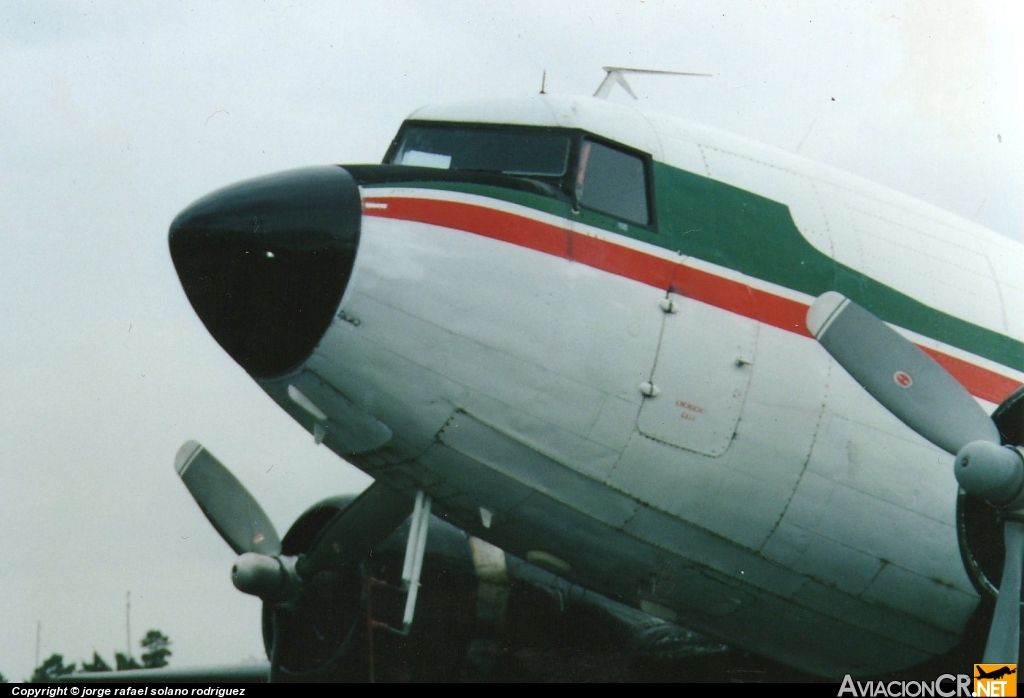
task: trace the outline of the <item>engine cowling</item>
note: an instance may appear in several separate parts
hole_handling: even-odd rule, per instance
[[[1005,550],[1002,518],[999,509],[978,497],[960,490],[957,501],[957,525],[961,556],[965,567],[975,587],[986,603],[995,601],[1001,580]],[[1024,446],[1024,387],[1020,387],[992,413],[992,419],[999,431],[1002,444]]]
[[[321,572],[305,583],[303,593],[293,602],[277,611],[281,624],[277,660],[282,679],[309,680],[320,677],[327,678],[348,660],[359,639],[363,605],[363,576],[359,563],[351,563],[339,571]],[[354,497],[333,497],[312,506],[298,518],[282,540],[282,555],[298,556],[308,552],[317,536],[337,513],[353,501]],[[262,626],[265,647],[269,658],[273,649],[275,604],[265,602],[262,612]]]
[[[638,662],[667,666],[689,658],[723,654],[728,648],[699,634],[655,618],[580,587],[472,537],[434,515],[430,520],[415,621],[405,637],[387,629],[400,627],[405,595],[398,589],[409,525],[407,520],[363,560],[308,581],[301,596],[282,611],[280,605],[264,604],[263,633],[268,656],[274,651],[274,612],[281,613],[277,652],[278,681],[384,681],[547,680],[597,675],[612,679],[631,678]],[[316,504],[299,517],[282,540],[282,555],[303,555],[324,528],[354,497],[333,497]]]

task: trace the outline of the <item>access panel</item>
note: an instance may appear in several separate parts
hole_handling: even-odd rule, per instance
[[[676,294],[669,294],[662,338],[648,393],[639,413],[638,428],[644,435],[675,446],[711,456],[719,456],[726,452],[736,431],[750,379],[757,339],[758,325],[756,321]]]

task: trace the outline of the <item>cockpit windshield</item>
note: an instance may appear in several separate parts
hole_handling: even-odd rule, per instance
[[[434,168],[445,172],[417,171],[417,179],[472,181],[538,193],[570,203],[574,212],[584,210],[612,217],[623,223],[654,229],[650,156],[580,130],[549,127],[448,122],[409,121],[405,123],[385,157],[384,164],[420,168]],[[408,172],[394,176],[399,178],[409,176]]]
[[[388,161],[390,164],[458,170],[476,170],[502,173],[515,176],[561,179],[567,173],[573,137],[568,131],[542,128],[463,126],[448,123],[444,124],[410,124],[403,130],[400,140]]]

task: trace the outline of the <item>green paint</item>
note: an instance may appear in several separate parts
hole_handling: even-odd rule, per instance
[[[723,183],[656,162],[654,166],[658,232],[631,225],[624,230],[617,219],[587,210],[572,214],[567,204],[549,197],[491,186],[448,182],[396,184],[385,185],[456,191],[494,198],[579,222],[716,264],[765,281],[814,296],[834,289],[888,322],[1012,368],[1024,372],[1024,343],[932,308],[828,257],[810,244],[798,230],[786,205]]]
[[[652,229],[623,222],[616,218],[588,209],[572,212],[568,203],[547,196],[486,185],[450,182],[430,182],[417,181],[406,183],[394,183],[363,185],[366,189],[381,188],[395,188],[402,187],[451,191],[492,198],[526,207],[563,218],[662,247],[668,247],[662,235]]]
[[[932,308],[832,259],[812,246],[798,231],[787,206],[738,188],[655,162],[655,176],[661,233],[665,236],[665,246],[691,256],[735,270],[750,276],[814,296],[829,290],[836,290],[888,322],[1019,370],[1024,370],[1024,344],[1013,339]]]

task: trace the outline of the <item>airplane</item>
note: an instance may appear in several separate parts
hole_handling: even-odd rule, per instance
[[[175,460],[185,482],[216,527],[223,521],[244,522],[220,529],[236,553],[243,553],[231,574],[238,588],[264,596],[263,629],[271,662],[249,662],[237,665],[181,667],[70,674],[65,681],[93,683],[179,682],[354,681],[552,680],[596,676],[590,662],[603,661],[598,677],[617,681],[656,673],[672,679],[675,664],[700,661],[711,676],[734,676],[738,670],[722,663],[730,649],[712,639],[596,594],[472,537],[436,516],[430,517],[421,578],[425,593],[417,605],[417,632],[397,627],[402,619],[401,588],[390,582],[401,568],[412,521],[407,519],[358,564],[321,572],[311,577],[309,593],[282,604],[274,589],[250,589],[245,583],[265,581],[242,570],[256,548],[293,561],[301,551],[309,551],[324,525],[353,502],[354,495],[336,496],[320,501],[301,514],[282,540],[263,511],[235,477],[200,444],[188,441]],[[532,654],[533,666],[524,667],[516,656],[498,656],[511,645]],[[573,655],[560,654],[558,645],[572,646]],[[758,666],[760,676],[773,668]],[[274,632],[282,632],[283,641],[275,641]]]
[[[987,672],[979,668],[976,678],[998,679],[1016,673],[1016,669],[1012,669],[1008,666],[1004,666],[991,672]]]
[[[374,621],[367,560],[391,551],[389,593],[404,595],[385,635],[409,634],[430,541],[461,536],[498,567],[547,571],[546,589],[566,583],[600,598],[588,615],[614,605],[730,645],[819,677],[872,676],[920,665],[955,649],[1001,597],[991,635],[1011,636],[1020,584],[1016,542],[1005,555],[1000,533],[1019,496],[1024,438],[1024,294],[1021,244],[912,198],[778,149],[686,121],[597,97],[541,94],[423,107],[404,121],[380,164],[320,166],[274,174],[227,186],[188,205],[169,226],[170,254],[186,297],[213,338],[312,439],[376,479],[356,500],[311,508],[280,541],[257,503],[214,457],[193,441],[182,447],[175,466],[202,509],[239,556],[231,573],[238,589],[264,599],[264,633],[272,679],[307,676],[343,659],[354,627]],[[959,486],[947,454],[980,440],[998,447],[999,482]],[[329,633],[308,610],[326,595],[349,607]],[[1016,594],[998,595],[1004,559],[1017,569]]]

